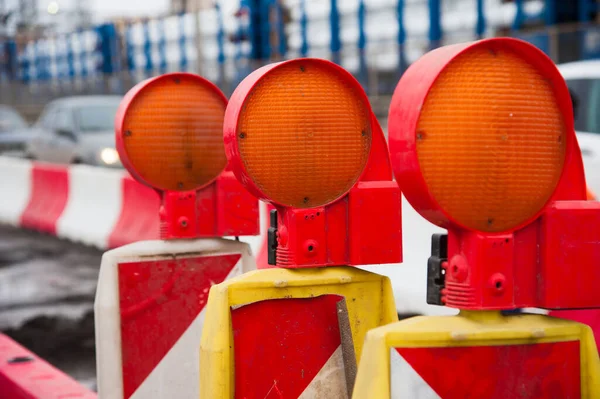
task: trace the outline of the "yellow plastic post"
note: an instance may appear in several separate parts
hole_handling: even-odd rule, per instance
[[[367,334],[352,399],[383,398],[413,399],[428,398],[462,398],[465,392],[472,397],[498,398],[519,397],[555,397],[600,398],[600,361],[591,329],[586,325],[566,320],[540,315],[515,315],[503,316],[498,312],[463,311],[457,316],[417,317],[374,329]],[[580,386],[570,381],[580,379]]]
[[[201,398],[233,398],[236,388],[245,389],[252,384],[252,397],[264,397],[271,392],[279,392],[279,397],[349,397],[354,382],[356,359],[360,359],[365,335],[370,329],[398,321],[390,280],[386,277],[351,267],[328,267],[304,269],[265,269],[251,272],[212,287],[209,295],[206,318],[201,343]],[[333,346],[339,345],[338,352],[343,361],[343,366],[335,366],[325,375],[318,370],[322,368],[317,359],[328,344],[327,339],[337,339]],[[333,323],[319,334],[320,323],[324,324],[317,314],[326,311],[324,301],[331,296],[339,296]],[[253,306],[260,306],[259,317],[247,319],[241,328],[233,316],[239,311],[252,313]],[[318,343],[314,350],[299,354],[297,361],[293,360],[294,352],[302,346],[303,344]],[[264,365],[274,350],[275,362],[283,361],[283,367]],[[293,304],[298,311],[287,318],[279,314]],[[273,318],[278,318],[271,330],[265,327]],[[269,382],[265,389],[261,388],[262,378]],[[307,336],[306,328],[314,330],[314,336]],[[244,342],[242,336],[258,337]],[[334,384],[337,377],[342,381],[341,385]],[[269,307],[283,306],[271,312]],[[241,370],[249,363],[249,372]],[[329,337],[332,330],[337,337]],[[350,391],[341,393],[346,387]]]

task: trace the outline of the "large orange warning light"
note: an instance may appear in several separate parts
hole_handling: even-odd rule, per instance
[[[457,53],[444,65],[426,66],[422,60],[413,69],[413,73],[429,68],[433,71],[419,87],[408,89],[401,81],[395,94],[390,113],[390,147],[396,158],[404,163],[402,168],[395,165],[398,178],[408,199],[415,202],[415,208],[431,221],[443,227],[454,226],[487,233],[514,231],[534,220],[543,210],[555,192],[562,175],[569,141],[575,141],[567,132],[567,126],[572,126],[572,115],[568,103],[568,92],[563,80],[548,59],[529,45],[516,41],[483,41],[466,47]],[[405,101],[413,101],[413,107],[405,105]],[[449,50],[443,47],[437,54]]]
[[[235,146],[241,157],[244,171],[256,185],[262,197],[282,205],[300,208],[310,208],[330,203],[344,195],[356,182],[365,168],[370,152],[372,135],[371,130],[370,109],[363,91],[346,71],[326,61],[311,58],[311,60],[295,60],[277,65],[259,79],[244,100],[235,129]]]
[[[419,163],[426,183],[433,197],[445,212],[460,224],[471,229],[488,232],[504,231],[514,228],[531,219],[542,209],[553,193],[561,174],[565,155],[565,126],[550,82],[522,56],[509,49],[487,47],[474,47],[454,59],[440,74],[427,96],[417,125],[416,144]]]
[[[120,153],[128,169],[147,184],[160,190],[185,191],[197,189],[206,185],[216,178],[224,169],[227,163],[222,138],[223,117],[227,103],[225,96],[211,82],[192,74],[179,73],[160,76],[149,82],[143,82],[144,87],[136,91],[128,106],[120,110],[116,127]]]

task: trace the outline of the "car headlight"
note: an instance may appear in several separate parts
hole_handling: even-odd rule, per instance
[[[100,154],[100,158],[102,162],[108,165],[113,165],[119,162],[119,156],[117,151],[113,148],[103,148]]]

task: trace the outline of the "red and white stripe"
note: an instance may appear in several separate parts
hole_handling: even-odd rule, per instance
[[[0,223],[37,230],[70,240],[103,249],[115,248],[130,243],[145,240],[158,239],[159,225],[158,210],[161,202],[155,191],[137,182],[125,170],[100,168],[86,165],[53,165],[12,158],[0,157],[0,192],[2,196],[0,203]],[[253,253],[259,254],[267,231],[262,229],[261,236],[253,237],[242,237],[241,240],[250,244]],[[261,217],[267,218],[265,205],[261,204]]]
[[[197,239],[199,240],[144,241],[124,246],[106,253],[102,260],[95,303],[98,387],[101,397],[119,399],[132,398],[197,398],[199,394],[199,346],[210,286],[257,268],[246,244],[232,240],[218,239]],[[178,267],[165,274],[165,264],[177,259]],[[202,268],[203,259],[223,259]],[[132,301],[135,314],[123,309],[125,303],[130,309]],[[193,259],[194,264],[185,264],[185,258]],[[151,294],[139,297],[140,291]],[[137,262],[148,263],[140,268]],[[233,263],[224,259],[234,257]]]
[[[464,346],[443,346],[390,348],[390,378],[391,398],[432,399],[460,399],[468,397],[497,399],[529,396],[541,398],[557,397],[564,398],[580,398],[582,383],[580,369],[581,359],[580,344],[578,340],[551,342],[538,342],[499,344],[497,340],[487,339],[488,345]],[[496,331],[500,331],[505,327],[499,325]]]

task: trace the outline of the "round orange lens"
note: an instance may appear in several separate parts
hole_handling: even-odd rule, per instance
[[[237,139],[242,160],[248,174],[265,196],[280,204],[298,208],[308,208],[325,205],[337,199],[344,194],[355,184],[365,167],[369,156],[371,143],[370,107],[360,94],[357,82],[340,73],[334,66],[321,62],[299,60],[286,63],[273,69],[260,79],[247,97],[238,122]]]
[[[205,84],[196,77],[181,75],[171,76],[167,75],[144,87],[132,101],[126,112],[121,133],[127,158],[137,173],[147,182],[158,189],[176,191],[194,190],[210,182],[224,169],[227,163],[222,136],[223,122],[226,103],[223,97],[209,84]]]
[[[451,218],[465,227],[482,232],[499,232],[514,229],[536,215],[545,205],[555,190],[562,172],[565,156],[566,134],[565,125],[550,82],[525,59],[510,50],[481,45],[473,47],[450,62],[437,79],[426,98],[415,133],[418,159],[426,183],[434,199]]]

